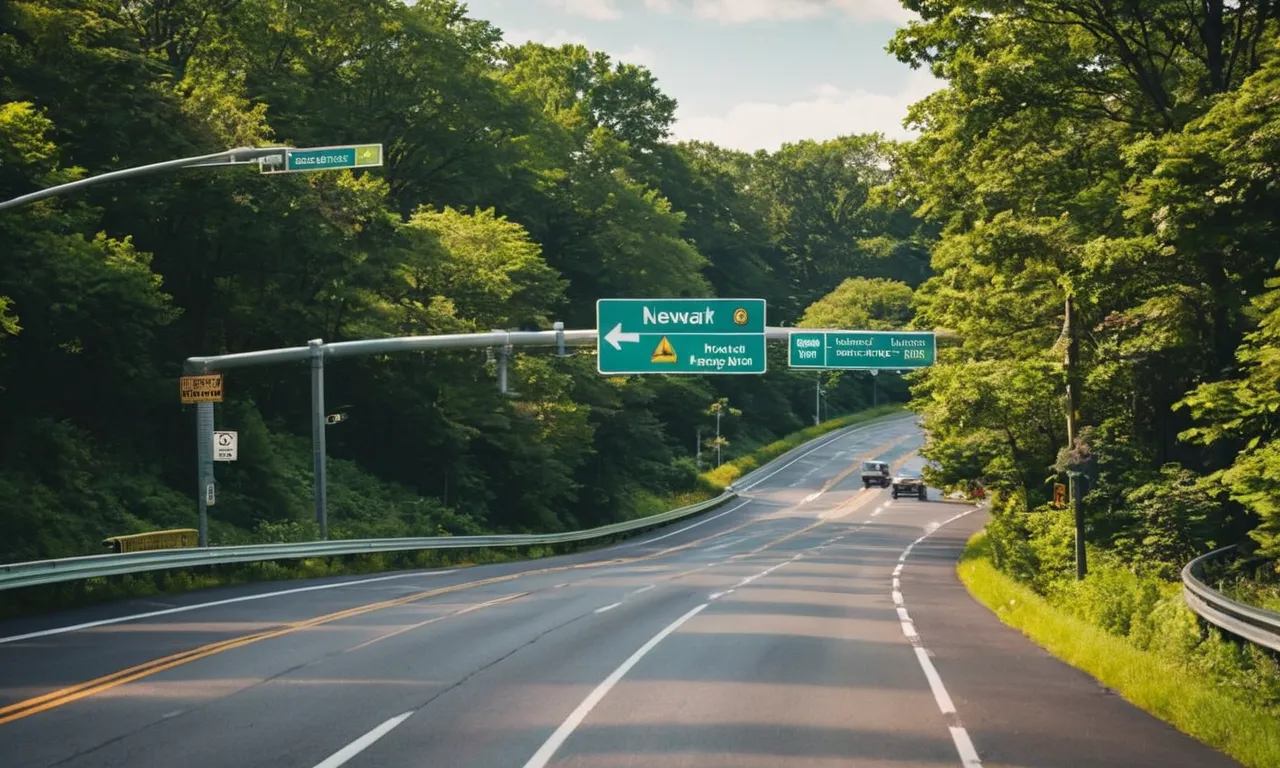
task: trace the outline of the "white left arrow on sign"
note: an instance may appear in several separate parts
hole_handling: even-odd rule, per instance
[[[640,333],[624,333],[622,330],[622,324],[618,323],[615,327],[608,332],[605,337],[605,341],[612,345],[617,350],[621,350],[621,342],[640,342]]]

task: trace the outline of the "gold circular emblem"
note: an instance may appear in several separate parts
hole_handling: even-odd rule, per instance
[[[746,325],[748,321],[748,314],[746,309],[742,308],[737,308],[733,314],[733,322],[738,325]]]

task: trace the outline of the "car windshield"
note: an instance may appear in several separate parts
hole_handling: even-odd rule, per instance
[[[921,476],[918,472],[904,471],[899,473],[899,477],[906,479],[919,479]]]
[[[865,461],[862,466],[863,470],[879,471],[886,466],[881,462]]]

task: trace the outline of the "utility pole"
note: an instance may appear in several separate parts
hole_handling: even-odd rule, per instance
[[[1065,302],[1065,328],[1068,339],[1066,358],[1067,429],[1069,449],[1074,452],[1078,433],[1078,408],[1079,388],[1078,369],[1079,345],[1077,324],[1074,312],[1073,297],[1068,293]],[[1069,471],[1070,497],[1074,521],[1075,543],[1075,568],[1077,580],[1083,580],[1087,574],[1087,566],[1085,544],[1084,515],[1082,502],[1083,490],[1083,477],[1078,471]]]

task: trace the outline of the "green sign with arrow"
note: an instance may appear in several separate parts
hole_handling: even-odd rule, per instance
[[[761,374],[767,371],[765,328],[766,324],[766,302],[762,299],[602,299],[597,302],[597,365],[599,373],[607,375],[651,374]]]

